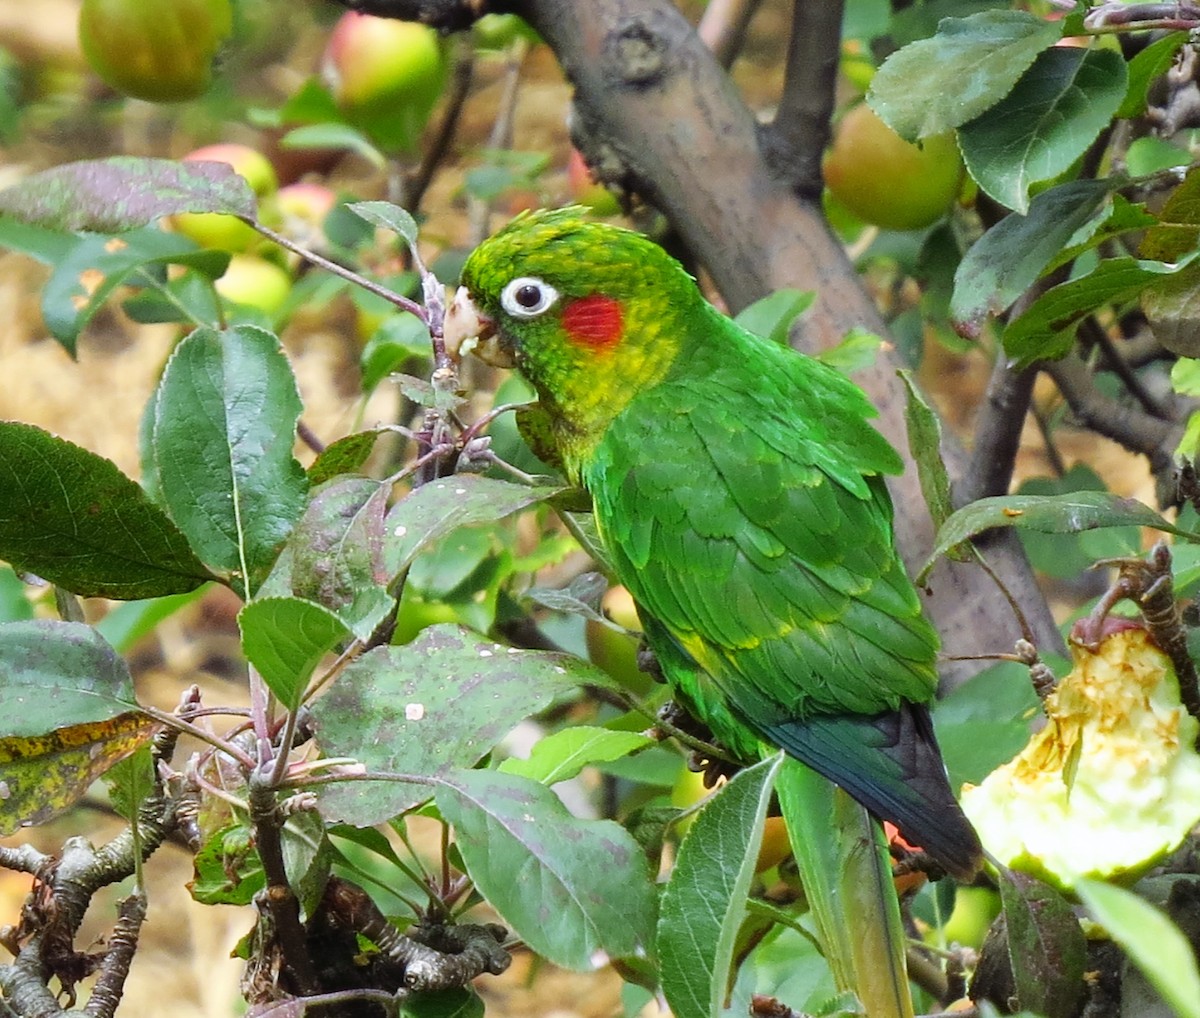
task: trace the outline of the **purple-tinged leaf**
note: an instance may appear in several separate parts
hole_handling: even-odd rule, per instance
[[[1006,920],[1009,957],[1013,972],[1019,1006],[1047,1018],[1073,1018],[1085,992],[1084,972],[1087,966],[1087,941],[1072,908],[1060,894],[1048,885],[1024,874],[1000,868],[1000,889]]]
[[[221,212],[252,221],[256,213],[256,198],[249,184],[226,163],[206,161],[177,162],[172,160],[119,156],[106,159],[74,162],[42,171],[0,192],[0,213],[27,223],[59,230],[116,233],[145,226],[164,216],[185,212]]]

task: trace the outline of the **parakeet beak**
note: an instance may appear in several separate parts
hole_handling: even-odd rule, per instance
[[[510,352],[503,348],[493,319],[478,310],[465,287],[459,287],[447,311],[444,326],[445,349],[455,360],[459,360],[468,353],[472,353],[484,362],[496,367],[511,368],[516,364]]]

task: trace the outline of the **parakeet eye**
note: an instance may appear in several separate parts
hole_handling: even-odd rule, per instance
[[[554,304],[559,295],[557,290],[542,280],[534,277],[520,277],[509,282],[501,293],[500,302],[503,310],[514,317],[523,318],[532,318],[542,314]]]

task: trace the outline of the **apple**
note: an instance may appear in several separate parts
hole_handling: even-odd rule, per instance
[[[322,75],[345,118],[385,151],[412,154],[447,79],[447,64],[444,48],[436,32],[424,25],[349,11],[339,19],[329,39],[322,61]]]
[[[236,253],[246,251],[259,244],[261,237],[255,230],[234,216],[217,213],[182,213],[171,218],[171,226],[203,247]],[[218,143],[197,149],[184,157],[184,161],[210,161],[225,162],[247,181],[260,201],[270,198],[276,192],[277,180],[273,166],[262,154],[246,145],[234,143]]]
[[[506,51],[519,40],[532,45],[541,41],[536,31],[517,14],[486,14],[475,21],[472,27],[473,42],[478,50],[486,52]]]
[[[275,207],[281,218],[281,231],[306,247],[322,247],[326,242],[323,226],[325,220],[337,203],[337,194],[331,189],[321,184],[305,182],[297,182],[279,189],[275,196]]]
[[[638,667],[638,639],[612,629],[599,622],[587,621],[585,628],[585,637],[590,660],[620,682],[626,688],[641,695],[647,693],[653,684],[652,677]],[[604,614],[625,629],[640,633],[641,625],[632,596],[624,586],[616,585],[607,590],[601,600],[601,608]]]
[[[88,63],[107,84],[129,96],[153,102],[172,102],[192,99],[206,92],[211,82],[214,56],[233,30],[233,11],[229,0],[82,0],[78,25],[80,44]]]
[[[268,316],[273,316],[281,310],[290,293],[291,279],[287,272],[274,263],[252,254],[239,253],[233,255],[226,271],[215,283],[216,290],[225,301],[258,309]]]
[[[823,165],[826,185],[835,199],[850,212],[867,223],[894,230],[922,229],[939,220],[953,205],[962,187],[963,165],[953,132],[926,138],[918,144],[908,143],[889,127],[863,102],[846,113],[836,125],[832,144],[826,154]]]
[[[618,199],[610,190],[596,180],[581,153],[572,146],[567,165],[567,177],[569,190],[574,201],[589,208],[596,214],[602,216],[616,215],[621,211]]]

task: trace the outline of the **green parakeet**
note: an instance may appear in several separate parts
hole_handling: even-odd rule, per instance
[[[981,864],[981,846],[950,788],[926,706],[935,694],[938,641],[894,548],[891,504],[883,477],[903,469],[899,455],[867,421],[876,412],[855,384],[819,361],[754,336],[707,304],[691,276],[656,244],[632,231],[585,220],[570,209],[522,215],[472,252],[448,317],[447,340],[502,366],[515,366],[537,390],[539,400],[518,419],[534,449],[592,496],[597,528],[618,578],[634,594],[648,639],[677,697],[740,759],[758,759],[765,745],[779,747],[842,787],[879,819],[889,820],[958,878],[971,879]]]

